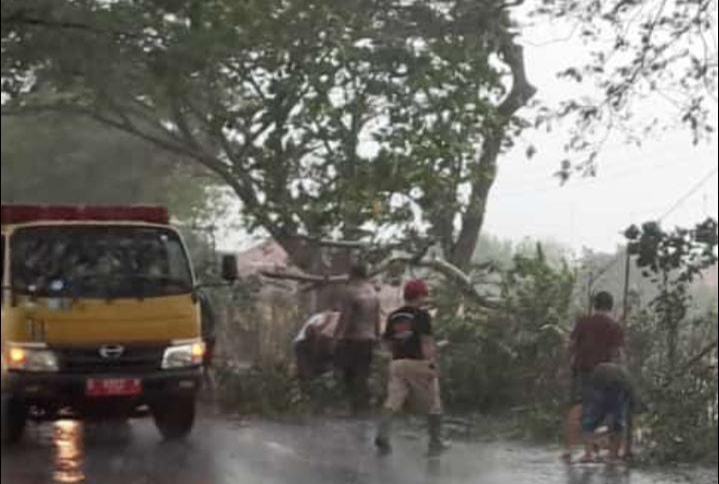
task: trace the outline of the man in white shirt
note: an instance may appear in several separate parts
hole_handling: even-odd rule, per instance
[[[331,369],[332,358],[333,336],[341,314],[337,312],[326,311],[312,316],[304,325],[298,334],[293,343],[298,369],[298,376],[303,380],[311,380],[323,374]]]

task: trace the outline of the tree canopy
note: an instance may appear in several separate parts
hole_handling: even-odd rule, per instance
[[[128,2],[11,0],[2,4],[4,114],[50,109],[84,114],[205,165],[233,189],[242,202],[247,223],[265,229],[282,243],[299,237],[363,239],[428,236],[440,243],[447,257],[458,266],[468,267],[483,223],[488,193],[495,179],[497,158],[517,123],[514,115],[535,93],[525,76],[522,49],[515,41],[509,15],[502,3],[460,0],[437,2],[384,0],[224,1],[149,1]]]
[[[463,271],[470,270],[501,155],[527,123],[519,116],[536,92],[525,72],[524,57],[512,11],[523,4],[494,0],[343,0],[203,0],[9,0],[2,2],[2,63],[3,117],[20,113],[54,111],[83,115],[136,136],[176,155],[200,163],[229,185],[242,203],[244,219],[251,228],[263,228],[294,254],[299,240],[342,239],[372,244],[411,240],[439,246],[445,259]],[[698,134],[711,128],[710,115],[716,95],[716,49],[700,48],[716,23],[711,0],[676,2],[653,1],[571,2],[555,0],[523,5],[540,18],[564,18],[576,22],[582,39],[593,42],[593,61],[563,74],[580,81],[592,76],[600,86],[601,98],[567,101],[558,115],[576,120],[576,129],[566,148],[589,155],[585,166],[591,167],[609,131],[621,129],[637,108],[636,102],[654,92],[667,98],[673,89],[681,92],[680,115]],[[570,159],[563,168],[566,175],[574,169]]]
[[[719,64],[717,0],[547,0],[529,7],[537,20],[556,19],[573,27],[570,37],[571,41],[583,44],[590,55],[586,63],[568,68],[559,75],[582,84],[593,83],[596,92],[578,98],[565,100],[558,112],[544,112],[548,119],[567,118],[572,129],[566,146],[569,157],[563,168],[566,176],[577,169],[591,173],[595,171],[597,159],[608,140],[615,136],[625,143],[641,145],[649,135],[659,135],[666,129],[685,127],[691,132],[695,143],[714,138],[717,127]]]

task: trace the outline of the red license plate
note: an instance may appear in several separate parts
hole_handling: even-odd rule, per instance
[[[140,379],[91,379],[87,381],[86,391],[86,395],[93,398],[102,397],[126,397],[137,396],[142,393],[142,383]]]

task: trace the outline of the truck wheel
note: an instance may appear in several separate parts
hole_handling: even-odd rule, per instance
[[[17,400],[2,398],[2,415],[1,419],[2,433],[2,445],[12,445],[18,443],[23,437],[28,418],[28,411],[25,405]]]
[[[191,433],[195,423],[196,407],[196,402],[192,399],[184,399],[174,402],[168,402],[158,405],[153,408],[153,414],[156,426],[164,439],[169,441],[180,440],[186,437]]]

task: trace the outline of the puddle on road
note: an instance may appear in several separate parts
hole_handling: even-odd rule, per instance
[[[55,469],[53,474],[54,484],[81,484],[86,482],[85,474],[83,470],[84,464],[84,427],[80,422],[66,421],[60,421],[55,424],[53,433],[54,455],[54,461]]]
[[[240,429],[225,422],[206,422],[189,442],[169,444],[161,442],[152,426],[143,422],[133,425],[98,425],[65,421],[52,425],[44,425],[30,430],[26,444],[14,450],[3,449],[2,484],[295,484],[299,483],[328,484],[718,484],[716,470],[686,469],[648,471],[602,466],[564,466],[558,459],[559,449],[534,448],[511,443],[459,443],[441,460],[425,460],[422,440],[398,439],[396,453],[386,459],[378,459],[371,446],[372,429],[366,425],[326,422],[316,422],[308,427],[265,424]]]

